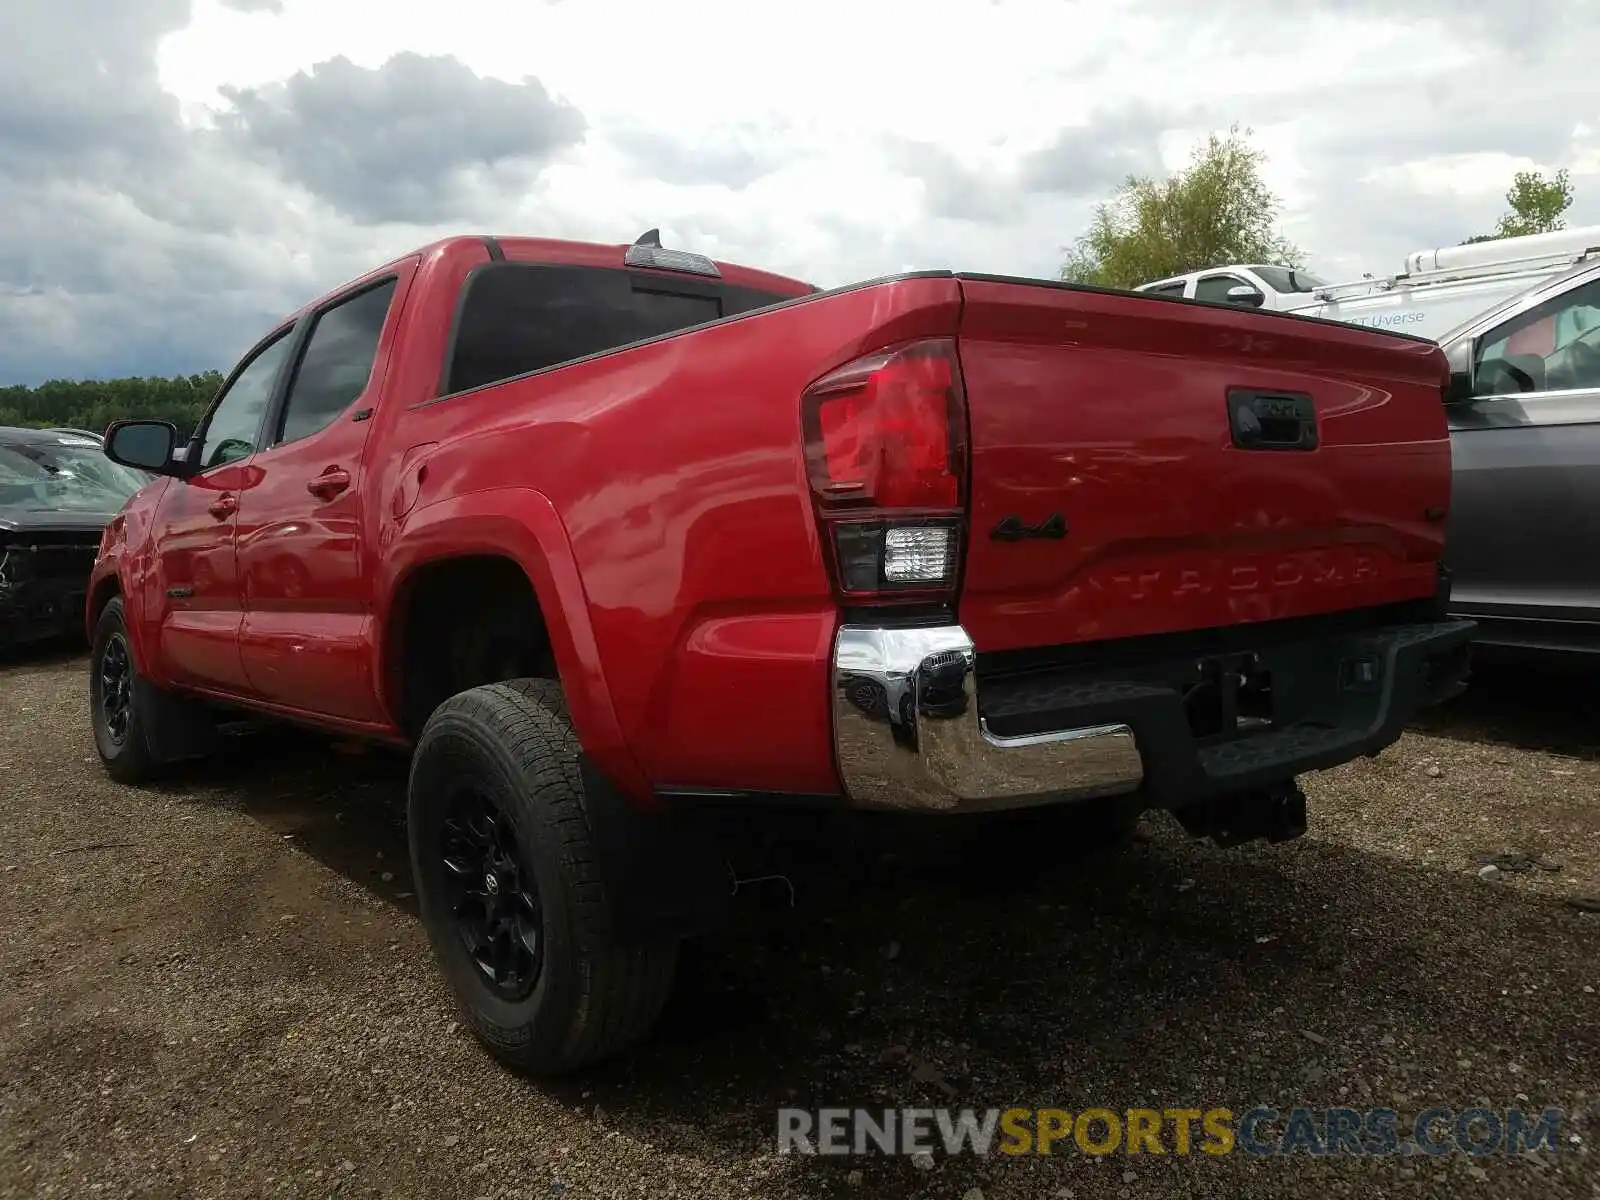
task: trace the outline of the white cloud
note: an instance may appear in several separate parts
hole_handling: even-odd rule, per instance
[[[11,378],[222,367],[272,319],[369,265],[442,233],[474,229],[623,241],[656,224],[670,242],[829,284],[910,268],[939,266],[1049,276],[1092,208],[1126,172],[1180,167],[1197,139],[1236,122],[1253,127],[1289,232],[1326,276],[1396,269],[1407,252],[1489,229],[1515,169],[1570,167],[1578,195],[1574,223],[1600,222],[1600,97],[1589,56],[1600,35],[1600,8],[1561,0],[1416,0],[1404,7],[1367,0],[1209,0],[1204,6],[1149,0],[817,0],[805,5],[723,0],[454,0],[448,5],[341,0],[18,0],[23,36],[0,45],[0,183],[0,328]]]

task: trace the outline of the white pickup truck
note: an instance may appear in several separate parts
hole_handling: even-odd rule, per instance
[[[1464,321],[1506,299],[1587,259],[1600,258],[1600,225],[1420,251],[1408,255],[1403,272],[1381,278],[1370,277],[1334,285],[1305,270],[1271,265],[1232,265],[1208,268],[1141,284],[1135,291],[1295,313],[1408,333],[1435,340]]]

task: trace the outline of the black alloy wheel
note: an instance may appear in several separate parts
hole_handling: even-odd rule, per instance
[[[532,872],[523,862],[513,830],[494,804],[476,789],[464,788],[451,797],[440,846],[450,908],[458,935],[486,985],[499,997],[512,1002],[532,993],[543,965],[543,917]]]
[[[98,668],[98,699],[101,721],[106,734],[114,745],[120,747],[126,742],[132,716],[134,670],[126,638],[120,631],[111,634],[104,646]]]

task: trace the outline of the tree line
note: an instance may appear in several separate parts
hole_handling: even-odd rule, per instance
[[[1248,144],[1249,131],[1234,125],[1225,137],[1212,134],[1193,149],[1189,164],[1166,178],[1131,175],[1110,198],[1096,206],[1087,231],[1071,246],[1060,273],[1064,280],[1113,288],[1130,288],[1159,279],[1226,264],[1257,264],[1304,268],[1304,254],[1278,227],[1280,200],[1263,181],[1264,153]],[[1465,238],[1461,244],[1565,229],[1565,214],[1574,200],[1568,170],[1562,169],[1548,180],[1538,171],[1517,172],[1505,197],[1509,210],[1490,232]]]
[[[18,385],[0,388],[0,426],[51,427],[72,427],[100,433],[115,419],[144,418],[171,421],[179,429],[180,439],[188,436],[222,383],[223,376],[215,370],[176,378],[138,377],[107,380],[52,380],[33,387]]]

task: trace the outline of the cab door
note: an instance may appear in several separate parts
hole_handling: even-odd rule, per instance
[[[1591,272],[1466,334],[1446,348],[1453,363],[1470,364],[1474,394],[1448,406],[1453,462],[1453,486],[1447,552],[1455,610],[1481,620],[1483,641],[1509,645],[1600,649],[1600,272]]]
[[[238,521],[238,563],[245,609],[240,640],[243,663],[251,688],[264,700],[300,711],[360,722],[383,722],[374,672],[372,580],[363,570],[362,548],[367,442],[382,392],[382,369],[414,267],[410,261],[378,278],[363,281],[308,316],[292,373],[253,463],[253,485],[242,501]]]
[[[162,662],[175,681],[232,694],[250,693],[239,650],[242,607],[235,543],[237,513],[260,476],[253,463],[258,437],[292,347],[292,327],[278,330],[249,353],[226,382],[184,453],[201,468],[165,489],[154,542],[164,606],[159,641]]]

